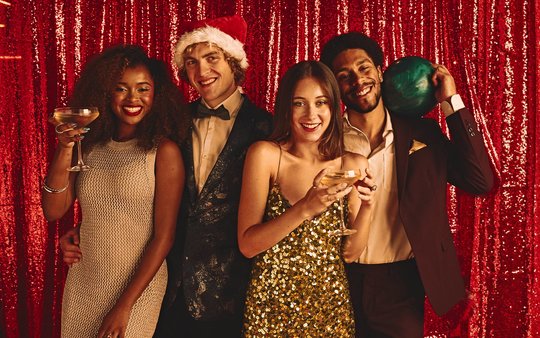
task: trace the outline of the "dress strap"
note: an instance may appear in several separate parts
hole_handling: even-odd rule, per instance
[[[276,176],[274,183],[274,184],[278,184],[279,174],[281,161],[282,153],[282,149],[279,143],[276,145],[278,145],[280,153],[278,162],[278,166]]]

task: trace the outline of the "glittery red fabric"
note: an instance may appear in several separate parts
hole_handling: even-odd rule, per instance
[[[77,220],[77,210],[66,215],[61,222],[47,224],[40,209],[40,187],[55,146],[54,132],[46,118],[54,107],[65,104],[83,65],[90,56],[113,44],[134,43],[144,46],[151,55],[168,61],[175,72],[171,52],[184,22],[210,17],[237,14],[244,16],[249,26],[246,48],[250,64],[244,91],[259,105],[272,110],[279,78],[288,67],[299,60],[318,58],[321,45],[334,34],[351,30],[361,30],[377,39],[385,51],[385,64],[405,55],[418,55],[447,66],[455,78],[459,92],[477,119],[498,178],[497,190],[485,197],[474,198],[452,188],[448,189],[448,210],[462,269],[472,297],[443,318],[435,317],[427,302],[425,335],[431,337],[540,337],[539,233],[540,157],[539,80],[540,2],[528,0],[386,0],[378,1],[356,0],[335,1],[317,0],[188,0],[184,1],[144,0],[117,1],[95,0],[56,1],[50,0],[1,0],[0,5],[0,158],[0,337],[59,337],[60,305],[65,271],[57,246],[58,237]],[[438,109],[427,116],[437,119],[446,128]],[[181,83],[189,98],[195,94]]]

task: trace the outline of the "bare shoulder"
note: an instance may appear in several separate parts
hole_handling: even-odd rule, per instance
[[[253,143],[249,149],[246,159],[246,167],[248,171],[261,177],[268,175],[270,177],[274,177],[278,161],[279,161],[280,151],[278,144],[268,141],[259,141],[254,143]]]
[[[350,152],[346,152],[343,156],[343,161],[345,169],[346,168],[361,168],[368,167],[369,165],[368,159],[364,156],[363,155]]]
[[[157,150],[156,161],[182,160],[181,152],[177,144],[169,139],[165,138],[160,141]]]
[[[269,160],[273,157],[279,155],[279,147],[276,143],[268,141],[257,141],[250,146],[249,151],[249,156]]]

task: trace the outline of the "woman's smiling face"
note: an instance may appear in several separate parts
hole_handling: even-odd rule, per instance
[[[128,137],[134,134],[137,125],[150,111],[153,103],[154,93],[154,82],[148,69],[144,65],[140,65],[133,67],[127,67],[112,92],[111,108],[117,120],[117,135],[123,137]]]
[[[299,80],[295,88],[292,103],[292,112],[291,116],[292,120],[292,134],[296,141],[309,141],[318,142],[329,125],[332,113],[331,112],[329,98],[317,80],[311,77],[307,77]]]

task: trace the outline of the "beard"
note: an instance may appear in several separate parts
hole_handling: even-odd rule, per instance
[[[380,83],[373,88],[378,90],[375,94],[375,98],[373,102],[365,101],[361,103],[355,100],[350,100],[349,95],[354,94],[355,91],[351,91],[349,94],[344,96],[342,100],[346,107],[349,109],[359,113],[364,114],[368,113],[374,110],[378,105],[382,95],[381,94]]]

